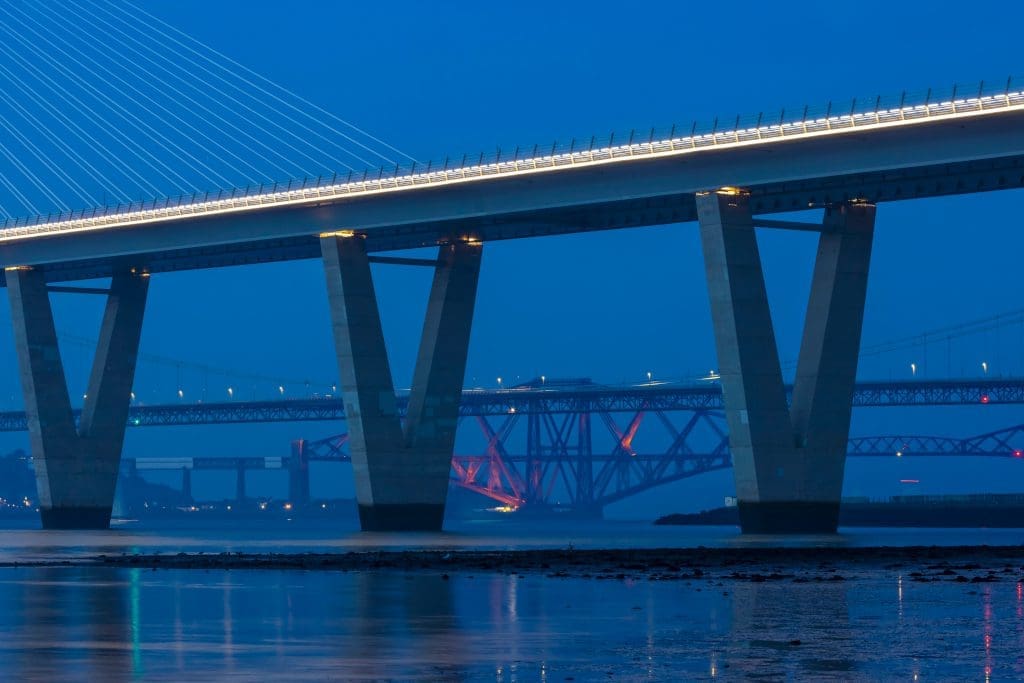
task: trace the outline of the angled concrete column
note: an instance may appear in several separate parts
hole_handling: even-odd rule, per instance
[[[866,204],[849,204],[827,209],[817,252],[792,398],[791,413],[796,445],[812,465],[807,472],[808,489],[823,492],[827,500],[839,501],[841,496],[854,390],[855,385],[874,225],[875,206]]]
[[[107,528],[114,498],[149,278],[123,270],[113,276],[78,430],[75,426],[45,279],[39,270],[13,269],[6,272],[13,325],[33,455],[43,527],[59,529],[82,528]]]
[[[698,195],[697,204],[713,320],[742,528],[747,533],[830,532],[836,531],[859,343],[875,207],[853,204],[830,209],[822,227],[791,410],[787,405],[758,248],[747,197],[742,194],[709,193]]]
[[[438,530],[442,526],[481,255],[480,244],[459,243],[440,248],[416,365],[405,428],[398,417],[393,385],[365,243],[361,237],[323,236],[321,243],[351,449],[361,524],[364,530]]]

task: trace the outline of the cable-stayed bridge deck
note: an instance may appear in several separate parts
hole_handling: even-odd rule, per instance
[[[44,271],[50,282],[108,276],[122,262],[151,272],[319,257],[318,234],[354,230],[365,237],[368,251],[386,251],[442,244],[460,239],[486,241],[691,221],[696,219],[695,193],[724,186],[738,186],[749,192],[754,214],[769,214],[856,200],[872,203],[1021,187],[1024,183],[1024,91],[1004,91],[896,107],[851,110],[847,114],[791,119],[750,126],[690,135],[651,136],[598,146],[574,143],[569,148],[501,156],[488,163],[430,165],[406,172],[363,174],[265,188],[253,187],[211,195],[158,200],[111,211],[89,211],[12,223],[0,233],[0,266],[32,266]]]

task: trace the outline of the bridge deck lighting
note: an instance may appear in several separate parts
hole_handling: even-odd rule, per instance
[[[356,237],[357,235],[356,231],[351,229],[345,229],[343,230],[324,232],[319,234],[320,238],[338,237],[345,238],[349,238]]]
[[[715,191],[717,194],[724,195],[735,196],[743,194],[745,191],[740,188],[729,186],[724,186]]]
[[[712,150],[778,144],[789,140],[840,136],[873,130],[911,127],[929,122],[998,116],[1006,112],[1024,111],[1024,90],[1011,88],[1008,80],[1005,88],[987,88],[981,83],[975,96],[932,98],[919,103],[900,100],[899,106],[883,107],[879,98],[873,110],[851,108],[848,113],[829,113],[798,119],[781,117],[777,122],[740,125],[703,134],[695,130],[689,135],[677,135],[675,129],[665,137],[614,143],[610,140],[607,146],[564,150],[472,163],[408,171],[394,175],[320,183],[307,187],[279,186],[212,199],[133,203],[127,211],[79,212],[70,216],[40,217],[4,230],[0,242],[39,237],[48,239],[56,232],[78,232],[189,219],[196,216],[261,211],[267,208],[320,205],[348,197],[419,190],[424,187],[486,181],[496,177],[556,172],[576,167],[611,164],[632,164],[644,158],[675,157]],[[320,236],[354,236],[354,231],[338,230]],[[730,191],[738,188],[726,187],[721,190]],[[0,224],[10,227],[12,220]]]

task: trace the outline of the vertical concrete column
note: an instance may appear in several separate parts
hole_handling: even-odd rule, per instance
[[[236,493],[235,498],[237,503],[241,505],[247,500],[246,477],[246,468],[244,463],[239,461],[236,468]]]
[[[188,467],[184,467],[182,470],[182,493],[184,498],[189,501],[193,501],[192,488],[192,468]]]
[[[107,528],[114,499],[149,277],[127,271],[116,273],[112,280],[82,414],[80,428],[76,431],[56,336],[52,312],[44,276],[40,271],[18,268],[6,272],[14,332],[36,474],[43,528]]]
[[[440,249],[414,376],[406,427],[401,427],[365,242],[360,236],[331,235],[320,238],[347,422],[361,523],[364,530],[437,530],[442,524],[476,288],[481,248],[479,244],[456,244]]]
[[[305,447],[305,440],[299,439],[292,442],[291,457],[289,461],[289,500],[297,507],[307,507],[310,502],[309,460]]]
[[[844,204],[827,210],[818,247],[793,393],[791,412],[796,445],[809,465],[807,476],[809,489],[821,492],[827,500],[836,500],[837,516],[841,496],[859,352],[875,217],[875,206],[867,204]]]

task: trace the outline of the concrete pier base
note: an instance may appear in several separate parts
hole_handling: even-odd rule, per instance
[[[116,486],[148,287],[148,277],[125,270],[117,272],[112,279],[79,424],[76,429],[57,339],[47,285],[41,272],[17,267],[6,272],[14,334],[37,484],[42,523],[45,529],[108,529]]]
[[[696,197],[711,307],[742,529],[746,533],[833,533],[837,528],[874,222],[875,206],[853,202],[828,208],[822,225],[791,406],[787,402],[748,197],[743,192],[705,192]]]
[[[837,530],[840,504],[838,500],[833,502],[783,502],[775,501],[761,502],[739,501],[738,506],[741,528],[745,534],[831,534]]]
[[[419,503],[399,504],[377,503],[368,505],[358,504],[361,528],[365,531],[437,531],[442,529],[446,505],[442,503]]]
[[[442,526],[482,250],[479,243],[458,242],[440,248],[418,354],[405,424],[399,418],[368,257],[362,237],[329,235],[320,238],[341,381],[340,388],[345,407],[361,525],[365,531],[408,531],[439,530]]]

